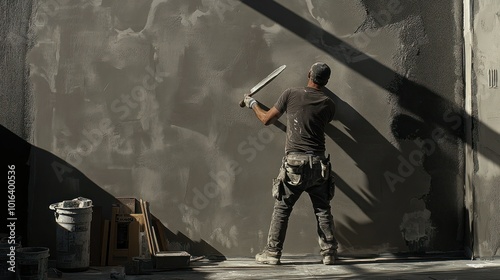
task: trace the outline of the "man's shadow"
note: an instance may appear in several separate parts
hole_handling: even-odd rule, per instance
[[[383,240],[401,240],[401,233],[399,228],[389,228],[394,220],[402,220],[404,213],[392,210],[403,208],[408,202],[404,199],[398,199],[396,192],[390,188],[384,176],[385,172],[390,171],[397,172],[399,163],[398,157],[406,152],[399,151],[372,125],[356,110],[352,106],[328,89],[324,88],[325,94],[333,100],[336,106],[335,120],[326,126],[325,133],[345,154],[355,162],[356,166],[366,176],[366,185],[356,186],[349,177],[353,175],[342,170],[343,163],[335,158],[339,155],[332,154],[331,157],[336,183],[337,192],[332,204],[335,212],[335,201],[341,192],[367,216],[371,222],[360,224],[354,216],[347,216],[336,222],[336,230],[339,243],[351,246],[351,241],[356,241],[356,247],[363,248],[373,246],[374,239],[381,238],[377,233],[384,232]]]

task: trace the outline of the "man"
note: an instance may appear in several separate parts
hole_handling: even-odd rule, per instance
[[[334,235],[334,224],[330,204],[334,190],[329,159],[325,157],[325,127],[333,118],[335,111],[335,104],[321,90],[327,83],[331,73],[330,68],[324,63],[319,62],[312,65],[308,74],[308,82],[306,87],[289,89],[285,90],[271,109],[267,111],[261,108],[254,98],[246,96],[244,100],[247,107],[252,109],[260,121],[265,125],[269,125],[279,118],[283,113],[287,112],[287,132],[285,154],[279,176],[273,180],[273,196],[275,200],[274,209],[268,236],[267,245],[263,252],[256,255],[257,263],[274,264],[279,264],[290,214],[295,203],[304,191],[309,194],[316,216],[319,241],[324,264],[329,265],[334,264],[338,245]]]

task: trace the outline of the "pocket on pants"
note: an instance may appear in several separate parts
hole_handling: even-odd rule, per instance
[[[301,160],[288,160],[285,162],[286,178],[286,182],[292,186],[296,186],[301,184],[303,180],[303,176],[304,170],[305,161]]]
[[[285,170],[282,166],[280,169],[280,171],[278,177],[273,179],[272,190],[272,195],[275,199],[280,200],[284,194],[284,190],[283,181],[284,180],[286,171]]]

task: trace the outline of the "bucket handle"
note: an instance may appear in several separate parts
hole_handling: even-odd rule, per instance
[[[56,208],[61,204],[59,203],[53,203],[55,204],[51,204],[49,207],[50,210],[55,210],[54,215],[57,220],[59,216],[59,214],[57,210],[56,212]]]

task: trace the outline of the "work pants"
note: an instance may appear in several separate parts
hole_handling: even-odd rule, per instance
[[[336,254],[338,244],[334,234],[334,223],[331,211],[330,200],[332,199],[334,190],[329,161],[323,157],[300,154],[294,154],[285,156],[278,178],[274,180],[273,190],[273,194],[275,201],[266,249],[271,255],[280,256],[285,239],[289,218],[294,205],[304,191],[308,193],[312,203],[317,223],[317,231],[319,238],[320,251],[321,255],[332,255]],[[325,165],[327,165],[328,170],[325,170]]]

